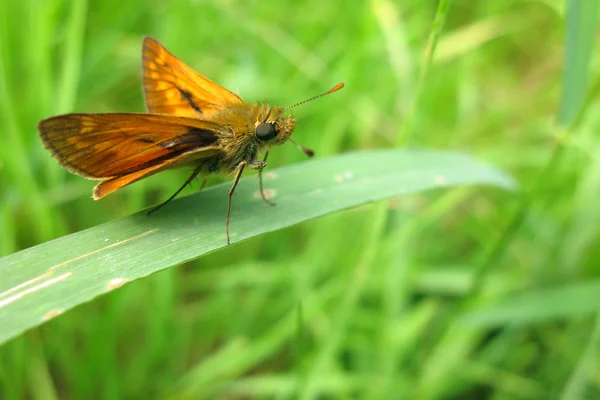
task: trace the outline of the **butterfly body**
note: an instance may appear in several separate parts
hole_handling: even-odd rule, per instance
[[[251,162],[255,160],[261,152],[268,151],[271,147],[285,143],[294,130],[296,120],[290,116],[283,116],[282,107],[271,107],[265,103],[252,103],[231,106],[211,115],[208,120],[226,128],[227,132],[218,136],[216,145],[223,149],[220,157],[219,171],[228,173],[233,172],[242,161]],[[257,126],[262,123],[271,124],[276,134],[273,138],[265,140],[256,136]]]

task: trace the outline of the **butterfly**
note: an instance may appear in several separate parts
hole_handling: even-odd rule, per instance
[[[245,103],[239,96],[198,73],[173,55],[156,40],[146,36],[143,42],[142,54],[143,64],[143,90],[147,113],[77,113],[55,116],[38,122],[38,130],[45,147],[59,163],[69,171],[88,179],[100,180],[93,190],[93,198],[97,200],[123,187],[164,170],[184,166],[193,167],[191,175],[175,193],[148,213],[154,212],[172,200],[200,173],[203,177],[203,188],[208,175],[215,173],[227,173],[235,176],[229,193],[226,220],[227,245],[231,243],[229,229],[233,193],[244,170],[248,168],[258,171],[261,197],[271,205],[263,190],[262,173],[271,147],[280,145],[289,140],[309,156],[313,155],[312,151],[293,142],[290,137],[294,130],[296,121],[293,116],[284,114],[288,109],[334,92],[344,87],[342,82],[323,94],[286,107],[272,106],[266,103]],[[257,158],[263,152],[264,158]]]

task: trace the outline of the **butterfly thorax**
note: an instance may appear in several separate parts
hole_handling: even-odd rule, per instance
[[[231,172],[243,161],[250,162],[256,160],[260,153],[278,145],[285,143],[292,133],[295,126],[295,119],[291,116],[284,116],[282,107],[272,107],[265,103],[240,103],[224,108],[211,114],[207,119],[223,127],[215,144],[224,149],[218,157],[218,165],[213,165],[211,169],[216,169],[226,172]],[[265,135],[264,127],[268,128]],[[271,128],[263,124],[270,124]]]

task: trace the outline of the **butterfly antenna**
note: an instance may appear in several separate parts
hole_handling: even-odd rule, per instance
[[[292,108],[303,104],[316,99],[335,92],[343,88],[344,84],[343,83],[339,83],[334,87],[326,92],[308,99],[292,105],[283,108],[284,111],[290,108]]]
[[[334,87],[326,92],[308,99],[292,105],[283,108],[284,111],[290,108],[295,107],[316,99],[335,92],[343,88],[345,84],[339,83]],[[295,146],[309,157],[314,157],[314,151],[299,144],[294,141],[290,138],[288,140],[295,145]]]
[[[314,151],[299,144],[294,141],[290,138],[287,139],[292,143],[300,150],[308,156],[309,158],[314,156]]]

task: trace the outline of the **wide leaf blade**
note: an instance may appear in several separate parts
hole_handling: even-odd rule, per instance
[[[131,281],[199,257],[204,254],[226,246],[224,226],[228,192],[231,182],[174,201],[150,217],[143,211],[127,217],[47,242],[0,259],[0,343],[69,309]],[[275,194],[273,200],[278,205],[270,208],[258,195],[257,176],[250,176],[241,180],[234,197],[231,224],[232,243],[267,232],[283,228],[330,213],[386,198],[440,187],[470,184],[483,184],[506,188],[514,187],[512,180],[501,172],[462,154],[418,150],[378,150],[353,153],[296,164],[265,173],[265,188]]]

